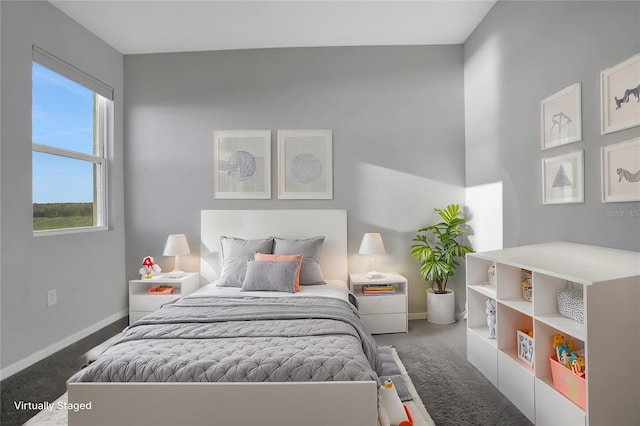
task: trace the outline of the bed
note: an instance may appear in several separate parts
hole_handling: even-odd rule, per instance
[[[68,383],[69,401],[75,409],[69,410],[69,425],[176,425],[375,425],[377,421],[378,366],[374,341],[363,328],[345,284],[347,272],[346,210],[209,210],[201,212],[200,272],[203,286],[196,292],[162,308],[131,325],[120,340],[89,366],[72,377]],[[272,250],[313,245],[320,250],[322,285],[305,285],[315,281],[313,265],[300,271],[302,263],[286,258],[279,261],[246,262],[241,288],[228,281],[235,271],[230,269],[231,248],[246,251],[275,237]],[[290,277],[299,273],[300,291],[279,287],[283,277]],[[220,255],[223,244],[224,260]]]

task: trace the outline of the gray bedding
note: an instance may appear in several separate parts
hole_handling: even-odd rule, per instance
[[[106,351],[94,362],[71,377],[68,382],[225,382],[340,381],[378,380],[380,366],[374,340],[364,329],[353,306],[346,301],[327,297],[304,297],[275,298],[271,297],[205,296],[184,298],[144,317],[125,330],[121,339]]]

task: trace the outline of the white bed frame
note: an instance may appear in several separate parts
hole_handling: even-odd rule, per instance
[[[378,424],[377,389],[375,381],[351,382],[228,383],[69,383],[68,388],[68,403],[91,403],[91,409],[69,410],[68,422],[70,426],[112,425],[159,426],[189,425],[244,426],[326,426],[330,425],[371,426]],[[347,281],[347,210],[202,210],[201,215],[201,248],[200,269],[203,282],[209,282],[218,278],[219,269],[220,235],[251,239],[274,236],[285,238],[308,238],[321,235],[325,236],[321,258],[323,278]]]

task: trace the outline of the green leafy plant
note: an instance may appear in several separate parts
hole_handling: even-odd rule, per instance
[[[416,243],[411,246],[411,255],[421,261],[421,275],[427,282],[431,282],[435,293],[441,294],[446,292],[448,278],[454,275],[458,264],[456,257],[464,258],[467,253],[473,253],[472,248],[459,242],[460,236],[466,233],[465,225],[467,220],[463,217],[459,204],[450,204],[444,209],[433,209],[441,216],[442,222],[420,229],[414,239]]]

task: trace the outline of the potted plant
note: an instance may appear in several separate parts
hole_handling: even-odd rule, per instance
[[[420,229],[414,239],[415,243],[411,247],[411,255],[421,261],[421,275],[426,281],[431,283],[431,287],[427,291],[427,320],[432,323],[447,324],[455,322],[455,315],[454,292],[446,288],[449,277],[453,276],[458,265],[456,258],[463,258],[468,253],[474,252],[472,248],[461,243],[459,239],[466,231],[464,226],[466,221],[458,204],[450,204],[444,209],[433,209],[441,216],[442,222]]]

